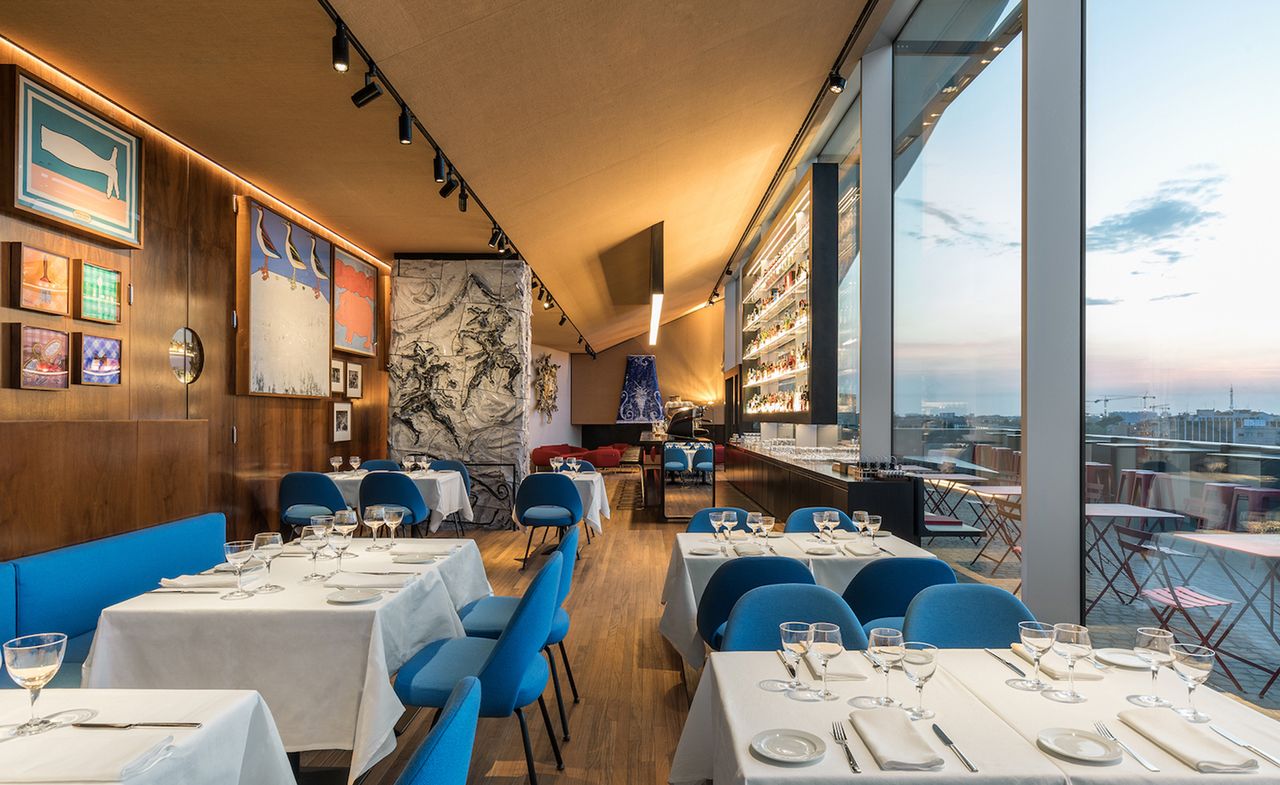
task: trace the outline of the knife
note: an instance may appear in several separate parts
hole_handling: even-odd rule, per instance
[[[123,730],[135,728],[190,728],[197,729],[202,727],[202,723],[196,722],[135,722],[131,723],[125,722],[116,723],[104,722],[83,722],[71,724],[73,728],[90,729],[108,729]]]
[[[777,655],[782,662],[792,680],[797,679],[797,673],[794,667],[786,658],[782,651],[776,651]]]
[[[1024,679],[1027,675],[1022,669],[1005,659],[989,648],[985,648],[984,651]]]
[[[974,765],[954,743],[946,733],[936,723],[932,725],[932,729],[937,737],[948,747],[949,747],[967,769],[973,773],[977,773],[978,769]]]
[[[1256,755],[1263,758],[1273,765],[1280,766],[1280,762],[1273,756],[1246,742],[1240,738],[1215,725],[1210,725],[1210,729],[1230,742],[1247,750]]]

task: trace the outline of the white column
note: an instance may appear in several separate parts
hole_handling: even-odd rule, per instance
[[[893,185],[892,170],[892,45],[867,52],[862,59],[862,151],[861,178],[862,196],[860,250],[861,257],[859,395],[861,446],[865,455],[887,455],[891,452],[893,407],[892,398],[893,293],[892,258],[893,243],[892,220]]]
[[[1083,0],[1030,0],[1025,3],[1023,109],[1023,458],[1023,599],[1039,619],[1052,622],[1077,620],[1081,612],[1083,330],[1082,299],[1083,275]]]

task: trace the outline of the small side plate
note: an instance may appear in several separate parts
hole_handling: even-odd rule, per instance
[[[690,549],[689,554],[695,556],[720,556],[722,554],[719,548],[704,546],[700,546]]]
[[[331,603],[336,604],[357,604],[367,602],[378,599],[382,596],[382,592],[374,589],[360,588],[351,588],[335,591],[326,596],[326,600]]]
[[[1094,651],[1097,659],[1104,663],[1126,669],[1141,670],[1149,670],[1150,666],[1147,661],[1138,656],[1133,650],[1121,648],[1102,648]]]
[[[394,563],[401,564],[427,564],[435,562],[440,557],[433,553],[422,553],[404,552],[406,553],[393,554],[390,560]]]
[[[768,760],[786,764],[799,764],[815,762],[823,758],[826,748],[825,742],[816,735],[802,730],[788,729],[770,729],[757,734],[750,742],[751,749],[758,755]]]
[[[1042,730],[1037,737],[1038,746],[1045,751],[1068,760],[1094,764],[1112,764],[1120,762],[1124,753],[1116,743],[1091,732],[1077,729],[1056,727]]]

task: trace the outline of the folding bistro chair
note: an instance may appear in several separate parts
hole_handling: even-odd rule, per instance
[[[996,496],[991,498],[989,515],[992,523],[988,538],[971,562],[971,567],[981,558],[985,557],[994,561],[993,572],[1000,567],[1011,554],[1020,554],[1022,514],[1020,500],[1016,501],[1008,497]],[[994,545],[996,550],[1003,546],[1003,551],[998,558],[987,554],[987,550]]]

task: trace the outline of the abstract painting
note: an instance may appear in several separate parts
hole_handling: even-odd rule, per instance
[[[377,330],[377,298],[378,276],[377,268],[335,247],[334,252],[334,349],[372,357],[376,353]]]
[[[79,358],[76,367],[75,380],[76,384],[108,386],[121,384],[122,368],[122,344],[121,339],[77,333],[75,337],[75,356]]]
[[[134,248],[142,248],[141,138],[90,112],[57,91],[18,70],[17,77],[16,149],[10,160],[17,162],[10,207],[78,230],[113,243]]]
[[[533,365],[533,406],[535,411],[540,414],[544,422],[549,424],[558,410],[558,372],[561,366],[553,362],[549,353],[545,353],[538,356]]]
[[[656,355],[627,355],[616,423],[662,423],[666,417],[656,369]]]
[[[121,272],[78,259],[77,268],[76,318],[91,321],[107,323],[119,323],[121,319],[122,276]]]
[[[333,402],[333,442],[347,442],[352,440],[352,404],[345,402]]]
[[[23,389],[44,390],[65,390],[69,388],[69,366],[68,362],[69,334],[63,331],[18,324],[17,328],[17,346],[14,355],[17,360],[17,374],[18,386]]]
[[[331,360],[330,383],[330,389],[331,393],[341,393],[345,392],[345,363],[341,360]]]
[[[254,201],[246,200],[240,211],[237,310],[243,315],[248,332],[248,341],[242,341],[238,369],[238,389],[241,394],[298,397],[326,397],[330,396],[331,337],[330,285],[331,243]]]
[[[69,287],[71,269],[69,258],[27,245],[11,243],[11,274],[14,307],[60,315],[68,315],[70,302]]]
[[[363,369],[361,365],[354,362],[349,362],[346,367],[346,395],[350,398],[357,399],[362,397],[362,373]]]

